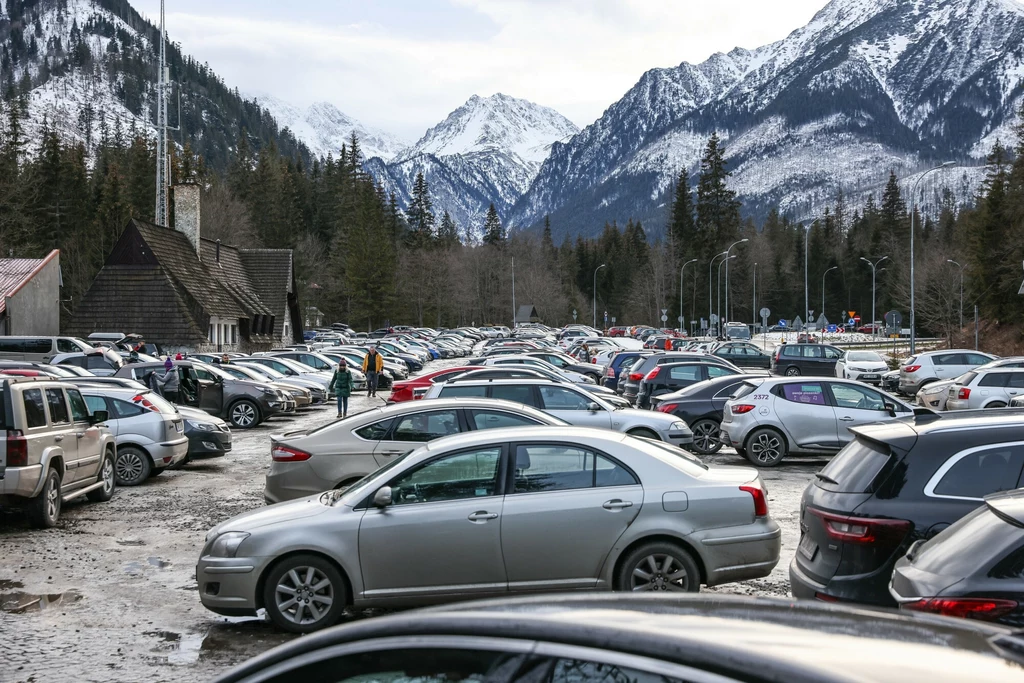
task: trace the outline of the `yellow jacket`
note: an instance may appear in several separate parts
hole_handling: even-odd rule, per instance
[[[375,372],[380,373],[383,369],[383,360],[382,355],[378,352],[374,353],[376,361],[375,366],[372,370],[369,366],[370,358],[370,352],[365,356],[362,367],[363,372]]]

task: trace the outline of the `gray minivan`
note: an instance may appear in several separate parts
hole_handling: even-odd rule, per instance
[[[7,360],[20,360],[47,363],[57,354],[86,352],[95,351],[94,347],[82,340],[73,337],[61,336],[1,336],[0,341],[0,359]]]

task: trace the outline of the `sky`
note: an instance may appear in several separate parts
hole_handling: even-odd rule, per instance
[[[412,143],[473,95],[487,96],[500,92],[554,108],[583,128],[598,118],[651,68],[701,62],[713,53],[738,47],[753,48],[780,39],[808,22],[827,0],[215,0],[167,0],[168,37],[243,93],[265,92],[300,107],[326,100],[368,126],[386,130]],[[134,7],[157,24],[159,16],[159,0],[133,0]]]

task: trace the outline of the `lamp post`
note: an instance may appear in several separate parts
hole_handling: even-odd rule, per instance
[[[910,353],[915,354],[916,344],[915,303],[915,264],[914,251],[917,189],[922,179],[931,173],[955,165],[954,161],[948,161],[930,169],[917,178],[913,186],[912,193],[910,242],[910,310],[909,314],[910,324]]]
[[[753,268],[752,300],[752,315],[754,327],[751,329],[756,329],[758,316],[757,301],[757,291],[756,286],[757,284],[756,275],[758,263],[755,261]]]
[[[877,336],[875,304],[876,269],[879,264],[888,259],[888,255],[875,262],[863,257],[859,260],[866,261],[872,269],[872,318],[871,323],[873,336]]]
[[[833,266],[824,272],[822,280],[822,303],[821,312],[823,316],[826,309],[825,308],[825,280],[828,273],[838,269],[838,266]]]
[[[681,266],[680,273],[680,318],[684,317],[683,316],[683,303],[684,299],[683,292],[683,275],[686,266],[697,262],[698,259],[695,258],[688,261]],[[683,332],[682,327],[682,322],[680,322],[681,333]]]
[[[810,316],[809,307],[808,267],[808,252],[809,234],[811,226],[805,226],[805,301],[804,314]],[[805,319],[804,327],[807,328],[807,322]]]
[[[730,257],[725,260],[726,268],[726,285],[725,289],[726,295],[726,303],[725,310],[727,319],[731,317],[729,303],[729,272],[728,261],[732,258]],[[731,249],[740,244],[746,243],[750,240],[745,238],[732,244],[726,251],[727,257],[731,250]]]
[[[948,259],[947,262],[956,266],[960,269],[960,308],[959,317],[961,330],[963,327],[963,284],[964,266],[952,259]]]
[[[725,258],[719,263],[717,279],[717,312],[719,317],[718,324],[718,331],[720,335],[723,328],[722,312],[721,303],[721,282],[722,266],[728,263],[729,260],[736,258],[735,254],[731,256],[724,252]]]
[[[597,309],[596,304],[596,279],[598,271],[606,266],[606,264],[602,264],[596,268],[594,272],[593,283],[594,283],[593,296],[593,323],[594,329],[597,329],[596,318],[596,313]]]
[[[709,309],[708,324],[710,329],[714,301],[712,285],[712,271],[714,263],[717,259],[726,255],[727,253],[723,252],[713,257],[709,263]]]

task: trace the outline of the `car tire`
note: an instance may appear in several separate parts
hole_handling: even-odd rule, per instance
[[[722,444],[720,440],[720,423],[711,419],[703,419],[694,423],[691,428],[694,436],[692,447],[695,452],[700,455],[709,455],[717,453],[722,448]]]
[[[752,432],[746,440],[744,456],[757,467],[773,467],[778,465],[787,454],[788,450],[785,439],[777,430],[769,428],[759,428]]]
[[[228,417],[231,423],[235,427],[241,429],[247,429],[252,428],[260,424],[261,420],[259,408],[254,402],[243,398],[230,406]]]
[[[667,542],[651,542],[640,546],[631,551],[622,561],[615,579],[615,590],[625,592],[665,591],[678,592],[699,592],[701,580],[700,570],[690,553],[681,547]]]
[[[593,380],[594,380],[595,384],[599,384],[600,382],[600,376],[596,373],[585,373],[585,375]]]
[[[294,633],[308,633],[334,625],[341,617],[348,602],[348,586],[338,569],[330,562],[319,556],[308,554],[300,554],[285,558],[274,565],[266,576],[263,593],[263,603],[269,617],[279,628]]]
[[[113,496],[117,484],[116,479],[115,456],[108,452],[105,456],[101,465],[97,481],[103,482],[103,486],[86,494],[89,501],[94,502],[105,502],[110,500]]]
[[[636,428],[631,430],[627,431],[628,435],[662,441],[656,432],[646,428]]]
[[[118,486],[136,486],[147,480],[151,474],[153,469],[149,456],[140,449],[129,446],[118,448],[115,463],[115,470],[116,482]]]
[[[792,377],[801,375],[801,372],[799,368],[791,366],[787,368],[785,372],[785,376],[789,376]]]
[[[54,527],[58,521],[62,505],[61,490],[61,475],[55,468],[48,468],[41,492],[38,496],[30,500],[26,511],[32,527],[41,529]]]

